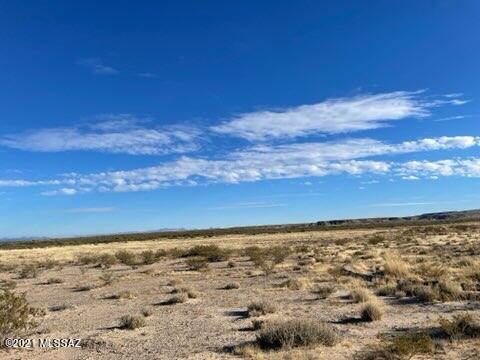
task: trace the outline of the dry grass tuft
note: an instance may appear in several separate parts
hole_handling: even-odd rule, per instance
[[[144,327],[146,324],[145,318],[142,316],[138,316],[126,315],[120,318],[120,328],[123,329],[133,330],[142,327]]]
[[[328,324],[320,322],[316,322],[309,320],[297,320],[299,319],[280,322],[273,322],[267,325],[257,334],[256,342],[260,348],[267,350],[274,350],[284,348],[288,348],[317,345],[332,346],[336,343],[338,338],[336,333],[332,326]]]
[[[370,301],[364,305],[361,310],[361,319],[364,321],[372,322],[381,320],[384,314],[384,310],[382,305],[380,302],[376,301]]]
[[[248,305],[247,310],[249,318],[250,317],[254,317],[268,314],[273,313],[276,311],[276,307],[274,304],[263,301],[258,301],[260,302],[255,302]]]

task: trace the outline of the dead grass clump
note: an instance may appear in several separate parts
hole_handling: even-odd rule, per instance
[[[475,281],[480,282],[480,261],[476,261],[478,262],[473,262],[464,268],[464,276]]]
[[[128,266],[132,266],[136,265],[137,261],[136,260],[136,255],[132,252],[125,250],[120,250],[115,253],[115,256],[118,261],[123,264]]]
[[[367,302],[371,300],[373,295],[372,294],[368,289],[361,287],[356,286],[351,291],[350,289],[349,298],[355,303],[360,303]]]
[[[10,290],[15,288],[17,284],[14,280],[2,280],[4,279],[0,280],[0,290]]]
[[[120,318],[120,328],[123,329],[133,330],[142,327],[144,327],[146,324],[145,318],[143,316],[139,316],[125,315]]]
[[[131,291],[125,290],[120,292],[116,294],[115,294],[110,297],[112,299],[132,299],[136,296]]]
[[[238,289],[240,288],[240,284],[237,282],[233,282],[226,284],[223,288],[223,289],[228,290]]]
[[[260,302],[254,302],[248,305],[247,310],[249,318],[250,317],[255,317],[268,314],[273,313],[276,311],[276,306],[273,304],[268,302],[262,301],[258,301]]]
[[[49,278],[46,282],[46,284],[60,284],[64,283],[64,280],[59,278]]]
[[[300,290],[305,289],[311,287],[311,282],[309,279],[305,278],[289,278],[283,282],[278,285],[280,287],[285,287],[291,290]]]
[[[464,297],[463,292],[461,285],[451,280],[446,279],[442,279],[437,283],[435,288],[438,294],[439,300],[444,301],[453,301],[461,299]]]
[[[185,293],[182,293],[175,295],[166,300],[161,304],[166,305],[172,305],[176,304],[183,303],[187,302],[188,298],[188,295]]]
[[[203,270],[208,268],[208,260],[202,257],[194,257],[186,260],[185,262],[189,270],[194,271],[196,271]]]
[[[382,304],[377,301],[369,301],[369,302],[365,304],[362,308],[360,313],[361,315],[361,319],[364,321],[372,322],[381,320],[384,314],[384,312]]]
[[[172,289],[171,293],[174,294],[185,294],[189,297],[187,298],[196,298],[198,297],[198,293],[196,291],[189,287],[180,287]]]
[[[471,314],[465,313],[461,314],[457,314],[453,316],[452,321],[441,317],[439,320],[440,327],[443,334],[447,337],[452,340],[457,340],[463,338],[476,338],[480,337],[480,323],[473,318]]]
[[[318,286],[312,290],[312,293],[316,295],[317,297],[317,299],[325,299],[333,293],[335,292],[335,288],[332,286]]]
[[[392,277],[399,278],[404,278],[409,276],[410,274],[410,268],[408,264],[402,260],[400,259],[389,256],[385,258],[384,269],[384,274]]]
[[[284,348],[292,348],[296,347],[317,345],[332,346],[337,342],[337,334],[331,325],[325,323],[308,320],[297,320],[299,319],[280,322],[275,322],[268,324],[257,334],[256,341],[260,348],[267,350],[274,350]]]
[[[0,338],[3,338],[7,336],[14,336],[19,334],[23,331],[36,327],[38,324],[37,318],[44,315],[44,311],[30,306],[27,301],[24,294],[17,295],[7,290],[3,290],[0,294]]]
[[[397,291],[397,286],[393,285],[386,285],[381,287],[376,290],[376,295],[379,296],[396,296]]]
[[[418,299],[418,301],[423,302],[432,302],[438,299],[438,293],[431,288],[430,286],[422,285],[416,285],[412,290],[412,295]]]
[[[18,277],[21,279],[35,278],[38,276],[39,270],[37,265],[32,263],[33,264],[27,264],[22,267],[19,272]]]

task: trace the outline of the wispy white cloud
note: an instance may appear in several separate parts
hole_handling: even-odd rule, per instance
[[[48,128],[19,134],[7,135],[0,138],[0,145],[21,150],[48,152],[68,151],[77,150],[98,151],[114,153],[122,153],[136,155],[156,155],[172,153],[184,153],[198,149],[198,141],[200,133],[196,128],[178,125],[159,128],[150,128],[145,126],[149,119],[141,119],[128,114],[111,114],[96,117],[95,122],[74,127]]]
[[[100,59],[96,58],[85,58],[87,59],[82,59],[77,61],[77,65],[85,67],[91,70],[93,74],[104,75],[115,75],[119,73],[119,71],[112,67],[104,64]]]
[[[46,191],[45,191],[40,194],[46,196],[65,195],[73,195],[77,194],[78,191],[76,189],[72,188],[59,188],[61,189]]]
[[[474,177],[480,177],[480,158],[470,158],[466,159],[449,159],[434,161],[420,160],[422,161],[411,161],[400,164],[397,168],[397,173],[404,177],[416,178],[423,177],[455,176]]]
[[[388,154],[400,154],[414,152],[458,148],[465,148],[480,145],[479,137],[459,136],[457,137],[443,137],[404,142],[396,144],[389,144],[370,139],[347,140],[342,142],[313,143],[270,146],[257,146],[250,149],[233,152],[222,159],[211,159],[195,158],[184,156],[179,159],[156,166],[125,171],[115,171],[87,174],[66,174],[61,178],[53,181],[66,187],[59,190],[47,191],[44,195],[66,194],[71,195],[75,192],[96,191],[114,191],[119,192],[149,190],[173,186],[191,186],[208,183],[231,183],[248,182],[264,180],[322,176],[344,174],[356,175],[371,174],[383,175],[387,174],[408,180],[456,175],[461,176],[480,177],[480,159],[475,158],[469,159],[445,160],[433,162],[425,161],[410,161],[401,163],[382,160],[365,160],[369,157]]]
[[[443,105],[461,105],[467,101],[458,98],[458,94],[451,94],[434,98],[425,96],[424,92],[420,91],[412,92],[398,91],[395,92],[346,98],[333,99],[310,105],[303,105],[286,109],[258,111],[239,115],[211,128],[213,132],[240,137],[252,141],[262,141],[281,138],[291,138],[316,134],[337,134],[378,128],[387,126],[392,121],[410,118],[423,118],[431,115],[431,109]]]

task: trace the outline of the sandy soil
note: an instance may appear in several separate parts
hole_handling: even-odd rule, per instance
[[[420,303],[392,296],[379,297],[385,308],[385,315],[380,321],[370,322],[347,321],[357,318],[362,305],[347,298],[352,284],[360,282],[374,293],[376,284],[338,271],[338,267],[347,266],[363,274],[381,267],[385,253],[401,255],[414,269],[422,263],[437,263],[446,267],[449,276],[461,276],[463,269],[457,262],[463,260],[469,263],[479,261],[480,233],[474,232],[394,237],[404,229],[383,230],[358,230],[239,236],[152,241],[0,251],[1,279],[16,281],[15,293],[25,292],[29,303],[46,311],[38,327],[22,338],[82,338],[82,348],[64,349],[20,349],[0,350],[0,358],[5,359],[218,359],[242,358],[230,352],[234,346],[255,340],[256,332],[252,330],[252,319],[245,316],[246,308],[252,301],[263,300],[276,305],[275,313],[264,316],[266,320],[283,319],[313,319],[330,323],[339,333],[341,341],[333,347],[324,346],[266,354],[260,351],[247,356],[258,358],[352,359],[361,351],[379,343],[378,334],[397,332],[408,329],[431,329],[438,326],[438,317],[463,312],[480,315],[480,304],[474,298],[470,300]],[[221,247],[239,250],[252,245],[263,247],[278,245],[292,247],[292,254],[268,276],[237,251],[230,260],[210,263],[207,270],[193,271],[186,267],[184,258],[162,258],[154,264],[131,266],[116,264],[107,270],[94,264],[80,265],[76,261],[81,254],[114,253],[122,248],[137,253],[147,250],[187,248],[200,244],[215,244]],[[459,341],[440,341],[435,354],[414,357],[418,359],[477,359],[480,346],[478,338]],[[133,330],[119,329],[119,318],[124,315],[139,315],[145,310],[151,312],[144,327]],[[58,263],[50,269],[41,269],[35,278],[19,278],[19,270],[23,265],[51,259]],[[180,304],[163,305],[175,287],[190,287],[198,296]],[[319,300],[311,291],[316,285],[332,285],[336,289],[327,299]],[[366,240],[375,233],[380,233],[388,239],[376,245]],[[305,285],[298,288],[279,285],[291,278]],[[225,290],[225,285],[234,282],[240,285],[238,289]],[[115,280],[109,284],[100,278],[107,273]],[[128,291],[126,298],[115,299],[115,295]],[[51,278],[61,279],[61,283],[48,283]]]

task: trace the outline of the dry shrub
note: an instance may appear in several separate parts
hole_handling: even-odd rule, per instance
[[[335,288],[332,286],[318,286],[312,290],[312,293],[316,295],[317,297],[317,299],[325,299],[333,293],[335,292]]]
[[[46,282],[46,284],[60,284],[64,283],[64,280],[59,278],[49,278]]]
[[[364,321],[372,322],[373,321],[377,321],[381,320],[384,314],[384,312],[383,307],[381,303],[377,301],[369,301],[369,302],[365,304],[362,308],[360,313],[361,315],[361,319]]]
[[[116,294],[115,294],[110,297],[112,299],[133,299],[135,296],[135,294],[130,291],[126,290],[120,292]]]
[[[185,294],[189,297],[187,298],[197,298],[198,296],[197,292],[193,289],[189,287],[177,287],[179,288],[175,288],[170,292],[173,294]]]
[[[21,332],[26,331],[37,326],[38,325],[37,318],[44,315],[44,311],[30,306],[27,301],[24,294],[17,295],[7,290],[3,290],[0,294],[0,338],[2,339],[7,336],[13,336],[21,334]]]
[[[396,296],[397,291],[397,286],[395,285],[386,285],[381,287],[376,290],[376,295],[381,296]]]
[[[227,284],[222,288],[226,290],[238,289],[240,288],[240,284],[237,282],[232,282]]]
[[[356,286],[350,292],[349,297],[352,301],[356,303],[367,302],[371,300],[373,295],[372,294],[368,289]]]
[[[460,284],[450,280],[446,279],[440,279],[436,286],[436,290],[438,294],[439,300],[444,301],[451,301],[458,300],[463,298],[463,290]]]
[[[396,355],[401,358],[410,359],[419,354],[431,354],[435,351],[435,346],[432,340],[428,334],[424,333],[407,333],[394,337],[390,342],[385,345],[385,349],[388,353]]]
[[[297,320],[291,320],[279,322],[273,322],[264,326],[257,335],[256,342],[262,349],[271,350],[296,347],[317,345],[332,346],[336,343],[338,338],[337,334],[332,326],[328,324],[320,322],[316,322],[309,320]]]
[[[187,259],[185,262],[189,270],[193,271],[197,271],[207,269],[208,267],[208,260],[202,257],[194,257]]]
[[[464,269],[464,274],[466,277],[478,282],[480,282],[480,261],[475,261],[477,262],[473,262]]]
[[[116,259],[115,255],[109,254],[103,254],[98,257],[98,264],[103,268],[109,268],[117,263],[117,257]]]
[[[123,329],[133,330],[142,327],[144,327],[146,323],[145,319],[143,316],[139,316],[125,315],[120,318],[120,328]]]
[[[137,261],[136,260],[136,256],[133,252],[125,250],[120,250],[115,253],[115,256],[118,261],[123,264],[128,266],[132,266],[136,265]]]
[[[244,254],[249,257],[256,267],[261,267],[266,263],[270,263],[272,268],[277,265],[285,261],[286,258],[290,255],[291,251],[289,247],[275,246],[267,248],[261,248],[257,246],[248,247],[244,250]]]
[[[34,263],[30,264],[27,264],[22,267],[19,272],[19,278],[21,279],[36,278],[39,272],[39,270],[37,264],[32,264]]]
[[[257,301],[259,302],[254,302],[248,305],[247,310],[249,318],[250,317],[254,317],[268,314],[273,313],[276,311],[276,306],[273,304],[268,302],[262,301]]]
[[[142,259],[142,263],[146,265],[149,265],[155,263],[158,259],[159,258],[155,255],[157,254],[151,250],[145,250],[147,251],[143,251],[140,255]]]
[[[441,317],[439,320],[440,327],[443,334],[447,337],[452,340],[457,340],[463,338],[476,338],[480,337],[480,323],[474,319],[472,315],[467,313],[457,314],[453,316],[452,321]]]
[[[188,294],[184,293],[180,293],[171,297],[162,303],[165,305],[172,305],[181,303],[185,303],[188,299]]]

